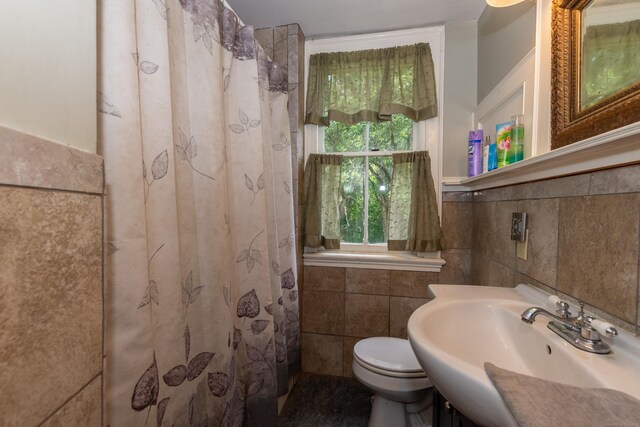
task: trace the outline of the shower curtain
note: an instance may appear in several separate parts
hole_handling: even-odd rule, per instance
[[[105,301],[105,413],[108,426],[205,426],[276,425],[278,396],[287,392],[289,375],[299,369],[299,333],[291,160],[286,90],[287,76],[267,58],[255,40],[252,27],[243,25],[228,5],[211,0],[101,0],[99,18],[99,146],[105,161],[107,238]]]

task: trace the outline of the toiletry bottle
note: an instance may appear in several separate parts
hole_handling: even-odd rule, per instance
[[[489,166],[489,154],[490,138],[491,137],[487,136],[483,144],[482,170],[483,172],[484,173],[490,170],[488,166]]]
[[[496,170],[498,166],[497,161],[497,146],[495,142],[492,143],[491,140],[490,136],[487,136],[486,140],[486,144],[488,147],[488,171]]]
[[[514,163],[523,160],[524,156],[524,116],[520,114],[511,117],[511,127],[510,136],[509,163]]]
[[[483,132],[481,129],[477,131],[470,131],[469,134],[468,161],[468,176],[471,177],[476,176],[481,174],[482,170],[482,138]]]
[[[510,130],[511,124],[510,122],[496,124],[496,133],[497,155],[498,168],[501,168],[509,164],[509,151],[511,143],[511,134]]]

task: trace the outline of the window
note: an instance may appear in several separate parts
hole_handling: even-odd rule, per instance
[[[383,250],[387,240],[387,219],[392,171],[392,153],[413,150],[415,138],[414,123],[402,115],[394,115],[391,122],[372,123],[364,122],[353,125],[347,125],[337,122],[331,122],[331,125],[323,130],[323,151],[327,153],[340,153],[345,157],[343,162],[340,201],[340,223],[342,244],[371,245],[380,245]]]
[[[442,112],[442,75],[444,55],[444,27],[434,27],[422,29],[307,41],[305,45],[307,73],[309,56],[317,53],[361,50],[383,48],[426,42],[430,45],[434,65],[438,102],[438,117],[416,123],[400,115],[394,115],[392,121],[377,123],[362,122],[354,125],[347,125],[332,121],[328,127],[305,125],[305,157],[312,153],[338,153],[343,155],[342,176],[340,204],[341,252],[387,252],[387,226],[386,221],[392,170],[392,153],[416,150],[429,150],[439,207],[441,208],[440,182],[441,178]],[[315,256],[309,256],[310,262],[317,262]],[[423,271],[440,271],[436,269]],[[370,265],[366,268],[376,268]]]

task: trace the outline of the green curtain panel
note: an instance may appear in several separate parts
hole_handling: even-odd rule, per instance
[[[340,232],[339,209],[340,181],[343,155],[310,154],[305,169],[304,229],[303,234],[305,247],[318,248],[322,246],[326,249],[340,249]]]
[[[331,120],[351,125],[363,121],[378,122],[391,120],[392,114],[401,114],[416,122],[437,116],[437,100],[433,61],[429,44],[421,43],[415,45],[350,52],[323,53],[312,55],[310,59],[305,124],[328,126]]]
[[[401,153],[393,154],[393,171],[391,187],[389,217],[389,230],[388,249],[396,251],[431,252],[445,249],[445,243],[440,224],[435,188],[431,172],[430,157],[428,151],[417,151],[419,152]]]
[[[587,27],[583,40],[582,95],[581,104],[582,108],[586,108],[640,81],[640,20],[592,26]]]

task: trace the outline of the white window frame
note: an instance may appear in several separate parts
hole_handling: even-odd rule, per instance
[[[305,83],[308,79],[309,57],[314,54],[329,52],[343,52],[384,48],[421,43],[429,43],[434,64],[438,112],[438,116],[428,120],[414,123],[413,150],[429,150],[432,170],[440,217],[442,213],[441,193],[442,171],[443,119],[444,57],[444,45],[445,39],[444,26],[424,28],[313,40],[305,41]],[[322,265],[329,266],[336,265],[369,268],[395,269],[425,271],[439,271],[444,262],[440,257],[440,252],[417,255],[406,253],[387,252],[387,244],[361,244],[341,243],[341,249],[337,251],[326,251],[305,255],[305,265]],[[310,153],[323,153],[324,127],[312,125],[304,125],[305,164]]]

